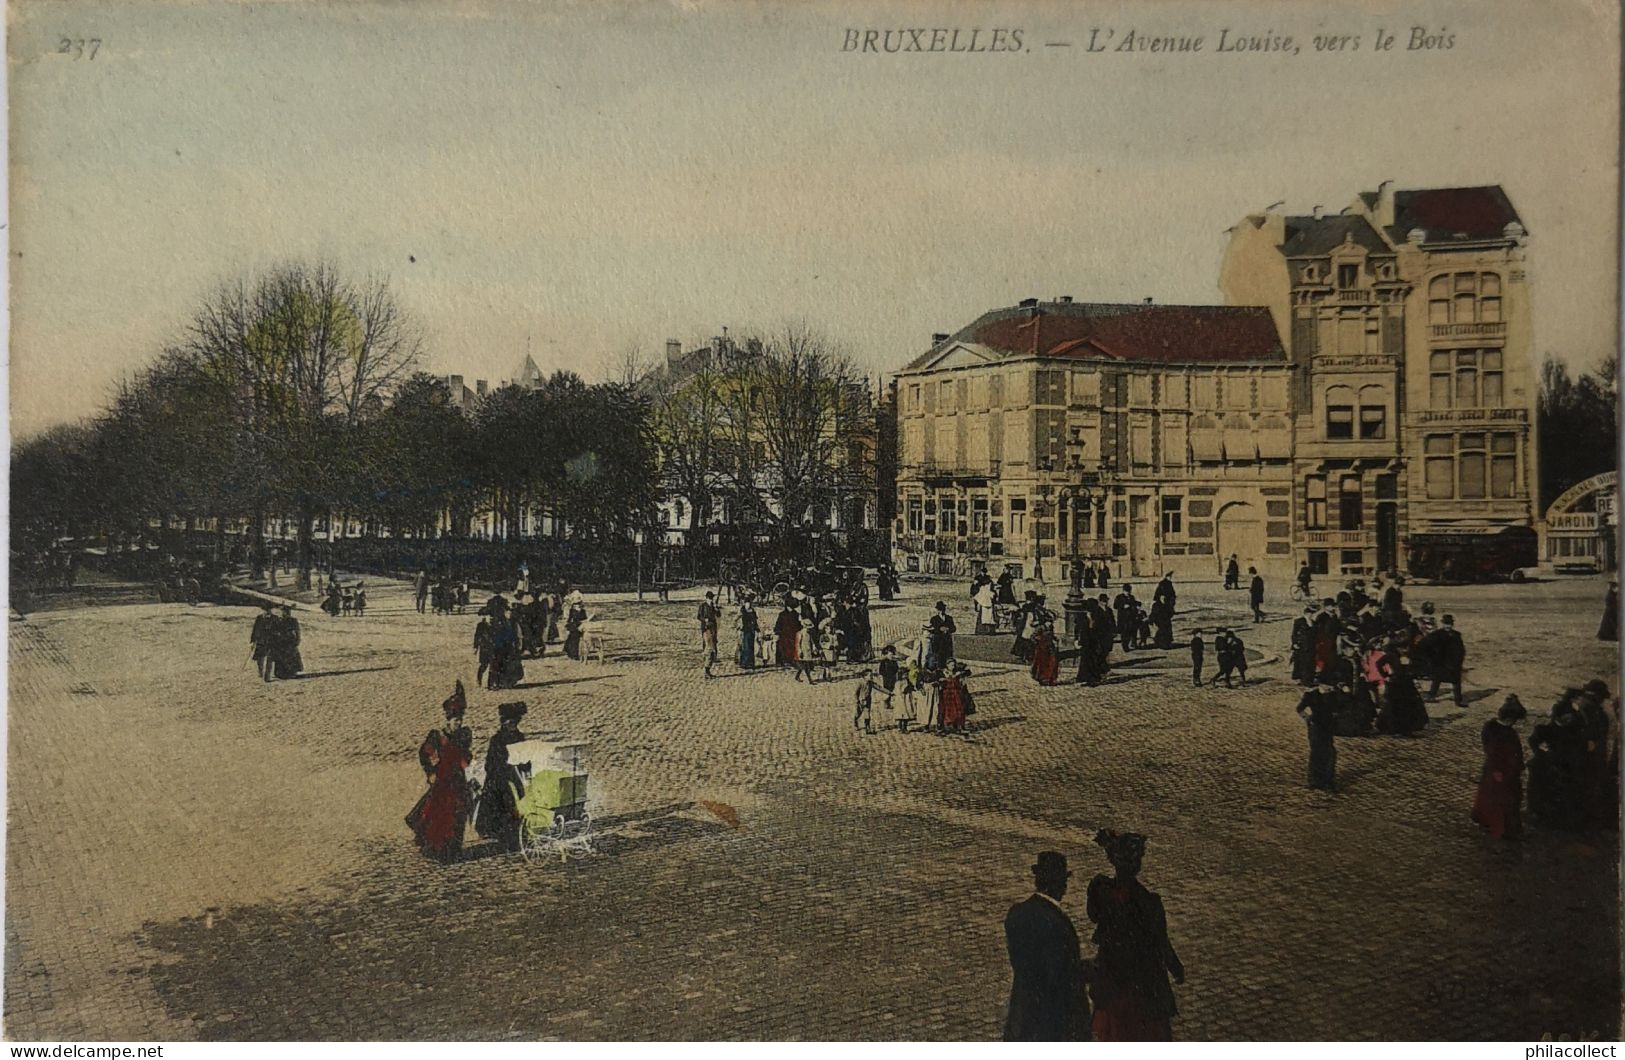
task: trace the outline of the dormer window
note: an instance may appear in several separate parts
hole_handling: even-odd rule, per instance
[[[1379,279],[1387,281],[1392,280],[1395,274],[1395,268],[1393,262],[1381,262],[1377,268],[1377,272]]]
[[[1338,286],[1343,289],[1351,289],[1357,286],[1359,270],[1357,264],[1339,264],[1337,274]]]
[[[1314,283],[1319,281],[1320,276],[1318,266],[1312,262],[1303,266],[1303,279],[1307,282]]]

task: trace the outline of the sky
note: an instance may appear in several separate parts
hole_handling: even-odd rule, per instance
[[[1616,348],[1619,23],[1609,0],[1430,2],[814,3],[279,2],[21,0],[8,6],[12,254],[11,413],[14,438],[96,413],[116,386],[182,333],[188,316],[218,283],[289,260],[328,259],[353,276],[385,276],[426,337],[425,370],[496,380],[513,377],[528,350],[541,367],[605,376],[632,350],[659,358],[669,337],[688,344],[802,321],[821,329],[875,375],[897,370],[941,332],[1026,297],[1214,303],[1226,228],[1270,204],[1336,210],[1388,178],[1400,188],[1502,184],[1529,229],[1536,349],[1587,370]],[[851,29],[970,30],[1020,29],[1021,50],[884,54],[842,50]],[[1091,29],[1100,33],[1204,36],[1199,54],[1088,52]],[[1295,36],[1298,54],[1216,52],[1220,32]],[[1359,52],[1318,53],[1315,35],[1358,36]],[[1410,49],[1413,27],[1451,47]],[[1396,35],[1392,51],[1372,48],[1380,29]]]

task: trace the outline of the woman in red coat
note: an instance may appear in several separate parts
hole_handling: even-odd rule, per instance
[[[431,731],[420,746],[419,759],[430,787],[405,819],[426,856],[442,862],[454,861],[461,853],[464,830],[469,811],[466,770],[471,761],[472,732],[462,722],[466,709],[466,697],[462,684],[458,680],[453,695],[442,704],[447,721],[442,728]]]
[[[775,663],[779,666],[795,666],[799,660],[798,647],[798,638],[801,628],[801,623],[795,611],[789,606],[790,602],[787,597],[786,605],[781,611],[775,623]]]
[[[1485,723],[1482,733],[1485,762],[1471,813],[1472,819],[1486,829],[1494,839],[1518,837],[1521,833],[1522,776],[1524,769],[1524,752],[1522,742],[1515,728],[1527,715],[1517,697],[1509,695],[1499,710],[1496,718]]]
[[[1058,661],[1053,622],[1046,618],[1039,621],[1034,639],[1031,675],[1042,686],[1052,686],[1058,683]]]

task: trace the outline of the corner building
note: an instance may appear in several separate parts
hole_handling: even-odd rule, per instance
[[[1286,341],[1287,358],[1300,368],[1294,395],[1294,535],[1299,556],[1315,573],[1339,575],[1395,570],[1427,576],[1466,576],[1535,563],[1535,372],[1532,360],[1525,230],[1504,191],[1496,186],[1398,191],[1386,183],[1337,214],[1284,215],[1270,211],[1249,216],[1233,228],[1220,275],[1227,303],[1268,306]]]
[[[899,566],[906,570],[961,575],[983,568],[1060,579],[1069,559],[1108,564],[1115,578],[1148,578],[1167,572],[1214,578],[1229,555],[1278,577],[1292,570],[1291,366],[1267,309],[1259,307],[1086,304],[1062,298],[992,310],[956,333],[934,335],[930,349],[896,375],[899,455],[894,540]]]

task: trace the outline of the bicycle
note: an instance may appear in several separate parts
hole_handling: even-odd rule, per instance
[[[1289,590],[1290,598],[1294,600],[1310,600],[1314,599],[1312,586],[1301,582],[1293,582]]]

